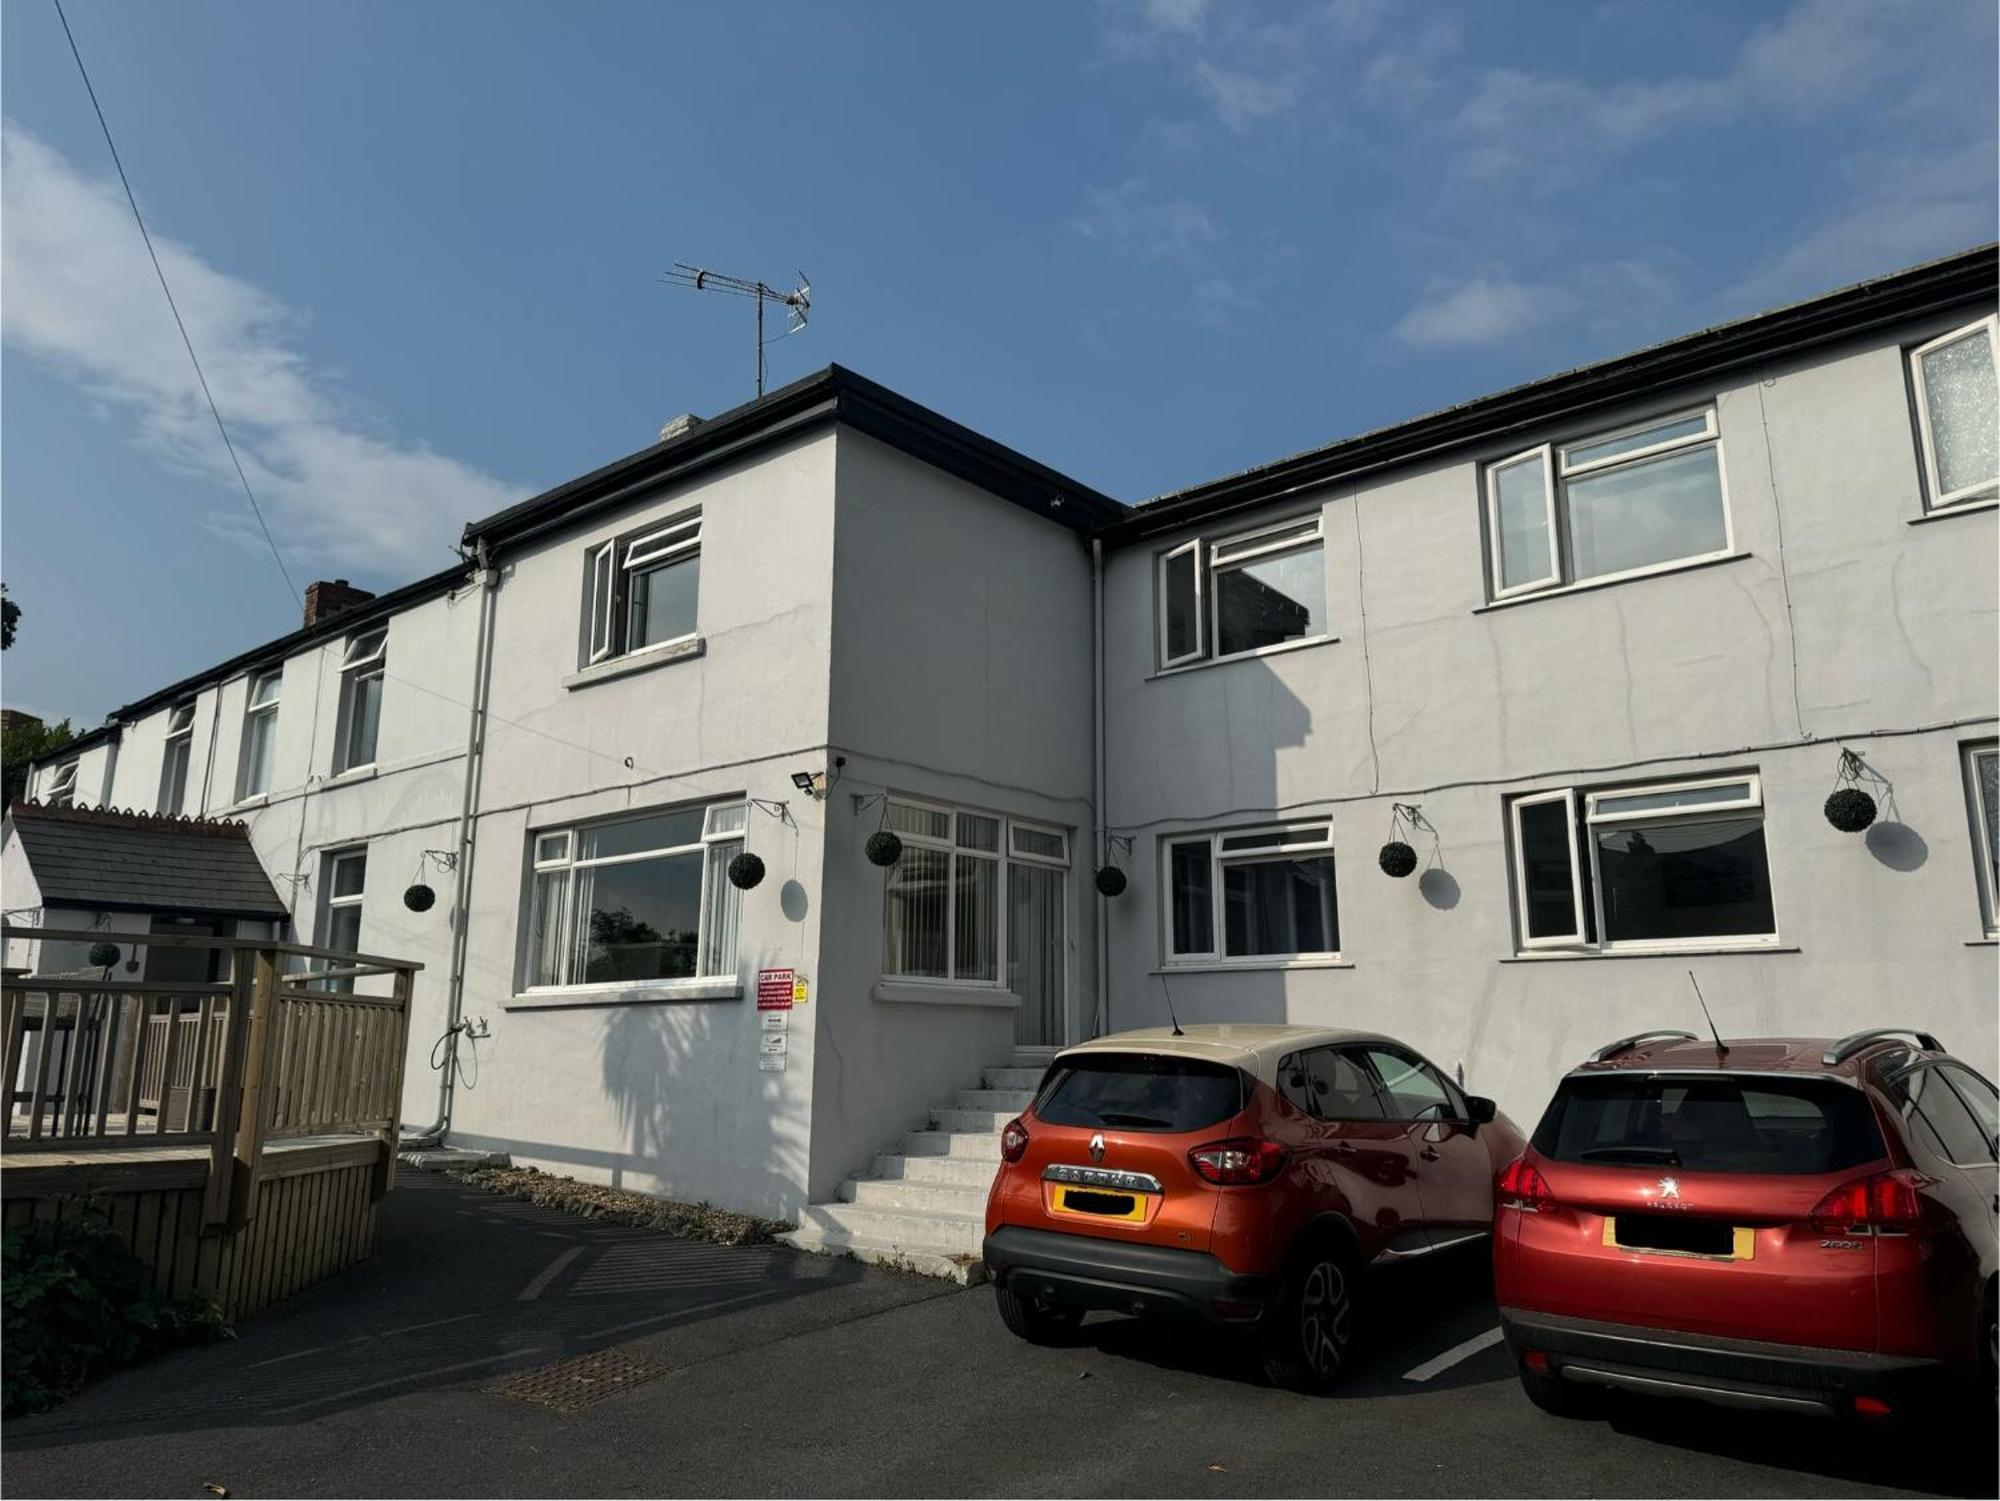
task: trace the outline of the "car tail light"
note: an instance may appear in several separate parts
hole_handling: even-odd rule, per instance
[[[1271,1181],[1283,1167],[1287,1156],[1285,1149],[1276,1142],[1262,1138],[1233,1138],[1205,1144],[1189,1151],[1188,1158],[1196,1173],[1207,1182],[1220,1185],[1254,1185]]]
[[[1029,1135],[1024,1123],[1019,1117],[1005,1124],[1000,1134],[1000,1151],[1004,1160],[1011,1163],[1019,1161],[1024,1154],[1029,1141]]]
[[[1889,1404],[1874,1396],[1862,1395],[1853,1398],[1853,1410],[1857,1416],[1867,1418],[1887,1418],[1893,1414]]]
[[[1927,1217],[1920,1189],[1930,1181],[1909,1169],[1897,1169],[1849,1181],[1830,1192],[1813,1208],[1808,1221],[1815,1231],[1833,1236],[1851,1233],[1908,1233],[1923,1227]]]
[[[1538,1212],[1555,1206],[1556,1200],[1544,1176],[1523,1156],[1508,1163],[1501,1171],[1496,1181],[1495,1194],[1501,1206],[1531,1212]]]
[[[1550,1362],[1546,1353],[1538,1349],[1530,1349],[1523,1355],[1523,1363],[1530,1372],[1544,1376],[1550,1374]]]

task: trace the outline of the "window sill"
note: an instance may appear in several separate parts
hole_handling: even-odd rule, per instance
[[[1965,946],[1972,947],[2000,945],[2000,936],[1990,935],[1984,937],[1966,940]]]
[[[1754,555],[1746,550],[1679,560],[1642,569],[1631,570],[1564,586],[1533,591],[1490,601],[1473,609],[1475,615],[1555,598],[1560,598],[1620,585],[1638,580],[1714,567],[1750,558]]]
[[[1624,948],[1605,950],[1572,950],[1519,953],[1499,958],[1502,964],[1632,959],[1673,959],[1730,955],[1795,954],[1802,951],[1798,945],[1762,943],[1758,944],[1719,944],[1695,947]]]
[[[901,982],[884,979],[875,984],[871,995],[876,1002],[898,1004],[905,1003],[1014,1010],[1022,1006],[1021,998],[1015,993],[994,987],[968,986],[941,983]]]
[[[1341,639],[1333,635],[1321,635],[1283,642],[1270,646],[1158,669],[1149,675],[1148,681],[1180,675],[1191,672],[1243,662],[1313,647],[1335,644]]]
[[[378,774],[378,765],[372,762],[364,766],[354,767],[327,777],[322,784],[323,789],[373,780]]]
[[[1256,958],[1222,961],[1194,961],[1168,964],[1148,971],[1151,976],[1167,976],[1192,973],[1219,973],[1335,969],[1353,969],[1355,963],[1336,956],[1296,958]]]
[[[270,800],[269,793],[258,793],[238,800],[219,811],[224,815],[255,810],[267,806]]]
[[[739,977],[725,976],[530,990],[518,993],[502,1006],[505,1011],[532,1011],[637,1004],[742,1000],[746,989]]]
[[[1990,513],[2000,507],[2000,496],[1988,496],[1957,502],[1927,510],[1924,514],[1906,519],[1908,525],[1918,525],[1938,521],[1965,514]]]
[[[705,637],[695,636],[661,644],[603,662],[588,666],[564,678],[563,685],[566,690],[573,690],[678,662],[701,657],[705,654]]]

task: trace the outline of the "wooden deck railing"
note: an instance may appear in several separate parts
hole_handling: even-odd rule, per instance
[[[135,946],[208,948],[233,954],[233,980],[218,984],[176,984],[79,976],[7,976],[3,984],[6,1097],[4,1153],[77,1152],[149,1146],[206,1149],[210,1159],[206,1215],[210,1224],[239,1213],[258,1174],[266,1141],[312,1136],[373,1135],[382,1143],[385,1177],[391,1173],[416,964],[286,944],[188,934],[120,934]],[[97,943],[105,933],[9,926],[5,938]],[[355,981],[387,980],[387,994],[355,993]]]

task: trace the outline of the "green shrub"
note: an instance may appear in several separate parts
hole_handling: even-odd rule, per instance
[[[4,1302],[4,1345],[0,1348],[6,1417],[52,1407],[95,1378],[121,1366],[169,1348],[227,1337],[231,1331],[218,1306],[205,1295],[166,1296],[153,1289],[151,1269],[130,1251],[101,1215],[91,1214],[63,1221],[32,1221],[7,1231],[0,1245],[0,1302]]]

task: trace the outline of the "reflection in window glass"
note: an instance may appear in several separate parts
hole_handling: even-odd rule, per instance
[[[1554,557],[1549,530],[1547,483],[1543,457],[1539,454],[1495,470],[1494,481],[1501,566],[1500,579],[1502,589],[1511,589],[1550,578],[1554,573]]]
[[[1212,874],[1209,841],[1202,840],[1176,843],[1170,849],[1172,952],[1179,954],[1206,954],[1214,951]]]
[[[1709,445],[1571,479],[1565,489],[1572,576],[1577,581],[1723,550],[1728,544],[1716,447]]]
[[[1526,935],[1532,939],[1578,936],[1575,885],[1569,825],[1569,809],[1566,801],[1552,801],[1522,806],[1519,810],[1520,846],[1517,855],[1522,867],[1525,908]]]
[[[1223,867],[1226,954],[1232,957],[1336,952],[1339,948],[1332,855],[1304,858],[1225,863]]]
[[[1686,819],[1595,827],[1606,941],[1658,940],[1771,934],[1775,929],[1762,817]]]
[[[1215,573],[1216,655],[1225,656],[1324,633],[1325,578],[1323,549],[1316,545],[1311,548],[1260,559]]]

